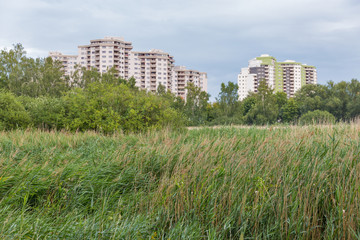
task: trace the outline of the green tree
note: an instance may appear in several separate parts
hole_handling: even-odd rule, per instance
[[[187,87],[186,86],[187,94],[186,101],[184,109],[185,115],[187,116],[189,124],[191,125],[195,125],[204,124],[207,118],[207,114],[206,109],[210,95],[207,93],[203,91],[192,83],[189,83]]]
[[[33,97],[19,97],[29,115],[31,119],[32,126],[39,128],[48,130],[55,129],[64,129],[65,111],[65,103],[63,98],[55,97],[48,97],[42,96],[44,97],[31,98]]]
[[[330,81],[327,84],[328,93],[325,102],[325,106],[324,110],[325,110],[331,113],[335,116],[337,120],[347,120],[349,119],[349,115],[348,111],[347,106],[350,101],[349,88],[349,84],[343,81],[336,84],[334,82]]]
[[[5,49],[0,51],[0,86],[1,88],[9,90],[15,94],[20,96],[20,91],[22,84],[22,80],[24,77],[25,72],[22,66],[26,65],[27,60],[26,56],[26,52],[21,44],[15,44],[13,49],[11,49],[8,51]]]
[[[348,87],[349,99],[350,99],[348,103],[347,104],[347,110],[349,118],[351,118],[352,119],[360,116],[360,82],[356,79],[352,79]]]
[[[283,107],[283,106],[287,104],[288,100],[287,95],[285,92],[276,92],[275,95],[275,99],[277,106],[278,104],[279,110]]]
[[[5,49],[0,52],[0,87],[7,90],[18,96],[24,95],[33,97],[44,96],[60,96],[63,92],[68,90],[69,88],[68,78],[63,76],[62,65],[59,61],[53,62],[51,58],[47,58],[43,59],[39,58],[34,59],[26,57],[26,52],[21,44],[16,44],[13,49],[8,51]]]
[[[246,113],[245,118],[245,122],[249,124],[256,124],[261,125],[266,124],[270,124],[274,123],[278,119],[279,113],[279,109],[276,103],[276,99],[272,89],[268,87],[265,81],[260,81],[258,88],[258,92],[256,93],[250,94],[250,98],[251,97],[255,98],[255,104],[251,106],[251,109]]]
[[[119,85],[98,82],[89,84],[86,88],[78,88],[71,91],[63,98],[66,104],[65,110],[66,114],[65,124],[66,128],[73,131],[78,130],[94,130],[108,133],[120,130],[127,132],[136,132],[154,128],[161,128],[166,126],[173,127],[179,127],[183,125],[183,119],[181,114],[172,107],[170,102],[164,98],[142,90],[133,89],[124,83]]]
[[[303,115],[299,118],[299,123],[308,125],[311,124],[322,124],[335,123],[335,117],[330,113],[326,111],[316,110],[314,111],[310,111]]]
[[[3,91],[5,90],[0,90],[0,130],[8,130],[18,128],[22,128],[27,127],[30,123],[30,118],[24,107],[18,99],[11,93]]]
[[[280,111],[280,118],[281,118],[283,122],[295,122],[299,116],[299,109],[296,101],[292,98],[290,98],[285,105],[284,104]]]
[[[221,90],[219,94],[219,97],[215,100],[217,100],[220,106],[220,108],[225,116],[229,117],[233,116],[238,109],[239,104],[238,97],[239,99],[238,92],[238,85],[232,82],[228,82],[228,84],[227,85],[223,83],[221,85]]]
[[[299,108],[300,114],[304,114],[309,111],[319,110],[323,110],[325,109],[325,105],[328,94],[327,87],[322,85],[316,85],[311,84],[303,86],[299,91],[298,90],[295,94],[295,99]]]

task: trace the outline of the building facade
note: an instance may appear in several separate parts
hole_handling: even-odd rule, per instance
[[[207,74],[203,72],[200,72],[196,70],[192,70],[188,69],[184,66],[177,66],[173,68],[172,75],[172,83],[173,83],[171,91],[181,98],[185,98],[188,90],[186,88],[190,82],[191,83],[194,84],[193,85],[202,89],[202,91],[207,91]]]
[[[113,67],[116,69],[120,77],[127,79],[129,76],[129,54],[133,47],[131,42],[126,42],[123,38],[113,37],[106,37],[102,39],[91,40],[89,45],[78,46],[78,64],[83,67],[89,70],[93,68],[97,69],[99,72],[104,73],[109,69]]]
[[[138,87],[155,93],[160,84],[179,97],[186,98],[187,92],[185,88],[190,81],[196,86],[200,87],[203,91],[207,91],[207,74],[194,70],[188,70],[182,66],[175,67],[174,62],[174,57],[164,51],[154,49],[147,52],[133,51],[132,43],[126,41],[122,38],[114,37],[106,37],[103,39],[99,39],[91,40],[89,45],[84,45],[78,46],[78,55],[65,55],[59,52],[50,52],[49,56],[56,60],[60,60],[64,67],[64,74],[70,76],[74,72],[77,65],[84,67],[89,70],[93,68],[98,70],[100,73],[104,73],[113,67],[117,70],[119,76],[125,79],[134,78]]]
[[[74,73],[76,66],[78,62],[78,56],[76,55],[65,55],[59,52],[49,52],[49,56],[54,60],[58,60],[59,61],[63,64],[63,68],[65,75],[70,76]]]
[[[314,66],[310,66],[290,60],[286,60],[285,62],[277,62],[275,58],[265,54],[251,60],[250,59],[248,67],[242,68],[240,73],[238,76],[238,84],[239,88],[238,92],[240,101],[248,96],[249,92],[256,92],[261,81],[265,81],[268,86],[276,92],[285,92],[289,98],[294,96],[295,92],[297,91],[306,84],[316,84],[317,80],[316,69]]]
[[[147,90],[152,92],[156,92],[159,85],[163,85],[166,89],[171,90],[172,88],[172,70],[174,66],[174,59],[171,55],[160,50],[153,49],[148,52],[137,52],[135,51],[130,53],[130,71],[130,76],[136,78],[136,86]]]

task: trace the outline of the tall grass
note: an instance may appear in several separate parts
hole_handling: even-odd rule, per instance
[[[360,197],[360,124],[342,125],[271,128],[225,128],[211,129],[207,128],[182,132],[166,131],[135,135],[122,135],[104,136],[91,132],[71,134],[64,132],[18,131],[0,132],[0,239],[205,239],[360,239],[359,217]]]

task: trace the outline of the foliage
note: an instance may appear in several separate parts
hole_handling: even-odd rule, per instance
[[[219,94],[219,98],[216,100],[219,102],[219,106],[225,116],[230,117],[236,112],[238,104],[238,97],[239,99],[238,92],[238,85],[232,82],[228,82],[226,86],[223,82],[221,85],[221,90]]]
[[[256,124],[258,125],[271,124],[277,121],[278,116],[279,112],[278,106],[276,103],[276,99],[272,89],[269,88],[265,81],[261,81],[259,85],[257,94],[253,95],[255,102],[248,111],[245,117],[245,122],[249,124]]]
[[[299,110],[301,115],[306,113],[309,111],[320,110],[325,108],[325,101],[327,97],[327,90],[325,86],[321,85],[315,85],[309,84],[311,85],[306,85],[301,88],[295,95],[295,99],[299,108]]]
[[[94,130],[107,133],[121,130],[126,132],[141,131],[151,128],[160,128],[168,126],[178,127],[182,125],[182,117],[176,110],[171,108],[169,102],[160,97],[144,91],[133,90],[124,84],[117,85],[105,83],[93,83],[88,85],[85,89],[78,88],[73,91],[68,93],[64,98],[66,106],[65,127],[73,131],[78,130],[82,131],[87,130]]]
[[[40,58],[35,59],[26,57],[26,52],[21,44],[16,44],[12,50],[1,50],[0,55],[0,87],[9,91],[18,96],[29,96],[33,97],[44,96],[54,96],[58,97],[61,96],[62,92],[67,91],[69,88],[68,78],[63,77],[62,64],[59,62],[53,62],[51,58],[40,59]]]
[[[6,130],[18,128],[22,128],[27,127],[30,122],[30,118],[23,106],[16,98],[12,93],[6,92],[2,90],[0,90],[0,130]]]
[[[65,103],[63,98],[48,97],[39,97],[37,98],[25,97],[18,98],[23,104],[31,119],[31,125],[37,128],[48,130],[57,129],[64,129],[65,113]]]
[[[297,119],[299,116],[299,109],[296,101],[292,98],[290,98],[283,106],[280,111],[280,117],[283,122],[290,123],[294,123]]]
[[[197,125],[204,124],[207,118],[206,111],[207,106],[210,95],[207,93],[203,91],[192,83],[189,83],[187,87],[186,88],[187,92],[186,101],[184,107],[184,112],[188,120],[189,125]]]
[[[335,117],[330,113],[326,111],[316,110],[315,111],[311,111],[301,116],[299,120],[300,124],[326,124],[331,123],[331,124],[335,123]]]

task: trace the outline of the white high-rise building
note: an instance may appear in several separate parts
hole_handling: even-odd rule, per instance
[[[172,90],[172,78],[171,76],[174,65],[174,61],[173,56],[160,50],[153,49],[148,52],[138,52],[136,51],[130,52],[129,71],[129,77],[134,77],[136,80],[136,86],[147,90],[152,92],[156,92],[159,85],[163,85],[167,89]]]
[[[185,88],[187,87],[189,83],[191,83],[195,86],[200,88],[201,90],[206,92],[207,90],[207,74],[203,72],[200,72],[196,70],[192,70],[188,69],[184,66],[177,66],[173,68],[172,79],[173,84],[172,87],[172,92],[184,99],[186,98],[187,92],[188,90]]]
[[[76,55],[66,55],[59,52],[50,52],[49,55],[54,61],[56,60],[60,61],[63,65],[63,68],[65,75],[69,76],[74,73],[76,65],[77,65],[78,61],[78,56]]]
[[[123,38],[115,37],[106,37],[103,39],[90,40],[90,45],[86,45],[78,46],[78,64],[87,69],[96,68],[99,72],[104,73],[109,69],[113,67],[118,71],[119,76],[127,79],[129,76],[129,53],[132,49],[132,42],[126,42]]]
[[[74,72],[77,65],[84,67],[88,70],[93,68],[98,70],[100,73],[104,73],[113,67],[117,70],[119,76],[125,79],[135,77],[137,87],[153,92],[156,92],[160,84],[178,96],[185,98],[187,92],[185,88],[188,82],[193,82],[195,86],[200,87],[203,91],[207,91],[207,74],[194,70],[189,70],[182,66],[176,67],[174,65],[175,60],[170,54],[163,51],[154,49],[147,52],[136,51],[132,51],[132,42],[125,42],[123,38],[115,37],[107,37],[100,39],[91,40],[89,45],[84,45],[78,46],[78,55],[64,55],[59,52],[50,52],[49,56],[56,60],[60,60],[64,67],[64,73],[69,76]]]

